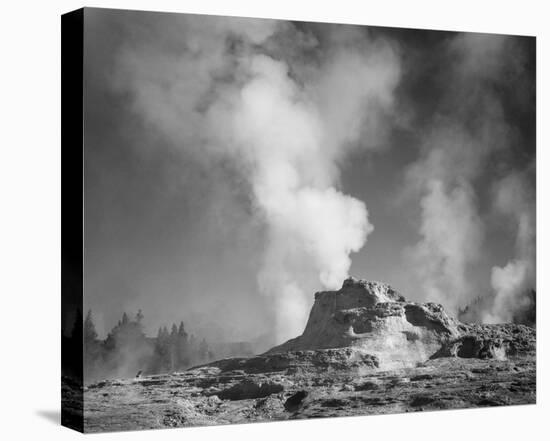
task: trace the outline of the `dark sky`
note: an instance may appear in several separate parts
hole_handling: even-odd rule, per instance
[[[213,340],[253,339],[264,335],[274,342],[297,333],[312,302],[314,290],[336,287],[346,275],[389,282],[412,300],[442,302],[452,313],[482,297],[476,320],[507,321],[525,304],[524,291],[534,283],[535,38],[169,14],[85,9],[85,306],[93,310],[100,335],[104,335],[123,313],[143,309],[148,334],[155,334],[157,326],[184,319],[191,329]]]

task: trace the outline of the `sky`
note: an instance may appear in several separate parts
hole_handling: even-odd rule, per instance
[[[339,288],[347,276],[387,282],[413,301],[442,303],[453,316],[468,307],[469,320],[488,323],[518,321],[533,303],[528,291],[535,288],[535,38],[527,37],[177,14],[89,9],[85,11],[84,57],[85,309],[92,309],[100,336],[104,336],[125,311],[131,314],[142,308],[147,334],[154,335],[158,326],[184,320],[190,329],[212,341],[258,341],[259,346],[278,343],[302,333],[316,291]]]

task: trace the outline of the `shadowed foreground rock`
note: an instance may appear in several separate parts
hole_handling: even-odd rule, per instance
[[[256,357],[226,359],[180,373],[97,383],[85,389],[85,430],[89,432],[253,422],[304,418],[358,415],[534,403],[536,395],[535,330],[524,325],[472,325],[462,323],[448,316],[440,305],[432,303],[421,304],[408,302],[388,285],[349,278],[340,290],[317,293],[304,334]]]

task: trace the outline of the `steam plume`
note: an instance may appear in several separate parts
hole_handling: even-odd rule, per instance
[[[513,321],[526,312],[532,305],[532,300],[528,293],[535,285],[535,230],[533,193],[524,176],[518,173],[509,175],[498,183],[496,190],[495,205],[500,214],[513,220],[513,227],[516,231],[515,257],[502,267],[494,266],[491,273],[491,283],[495,296],[492,307],[485,315],[483,321],[490,323],[509,322]]]
[[[419,228],[420,240],[408,250],[407,257],[425,299],[442,303],[456,314],[462,308],[470,304],[479,293],[471,276],[473,267],[482,257],[482,247],[486,229],[474,187],[475,182],[485,170],[488,159],[493,155],[505,154],[510,147],[510,139],[513,128],[506,119],[499,93],[495,93],[496,87],[509,87],[510,78],[517,79],[521,73],[521,59],[512,39],[493,35],[461,34],[441,48],[447,52],[452,68],[448,81],[447,91],[439,105],[432,129],[424,139],[424,151],[419,160],[411,165],[407,173],[407,184],[410,189],[420,195],[421,221]],[[502,285],[504,272],[493,269],[493,285]],[[507,272],[523,280],[523,270],[513,264]]]
[[[314,54],[312,64],[296,61],[300,58],[285,51],[284,36],[290,32],[299,36],[299,31],[288,24],[278,25],[272,21],[195,18],[191,21],[185,18],[175,30],[181,33],[181,45],[170,55],[151,56],[155,48],[146,44],[129,47],[121,54],[116,80],[117,86],[132,91],[135,108],[146,120],[178,146],[196,156],[198,161],[214,166],[222,158],[232,161],[248,183],[255,217],[261,221],[266,228],[263,258],[258,275],[258,287],[272,302],[275,312],[275,331],[279,340],[299,334],[306,320],[312,291],[321,285],[336,289],[347,275],[351,264],[350,254],[361,249],[373,227],[369,221],[365,203],[339,191],[339,165],[353,149],[373,147],[383,134],[383,120],[392,110],[394,89],[400,79],[399,58],[391,44],[354,31],[347,33],[336,27],[331,38],[321,43],[310,35],[294,39],[304,47],[293,47],[292,51]]]

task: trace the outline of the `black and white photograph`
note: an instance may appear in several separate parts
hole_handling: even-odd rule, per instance
[[[536,403],[536,39],[531,36],[472,33],[313,22],[86,8],[80,11],[82,33],[82,132],[81,144],[65,143],[63,153],[81,149],[81,163],[62,163],[68,170],[80,166],[82,234],[81,279],[74,277],[70,252],[65,254],[62,330],[62,418],[65,424],[89,433],[532,404]],[[81,298],[71,289],[81,282]]]

